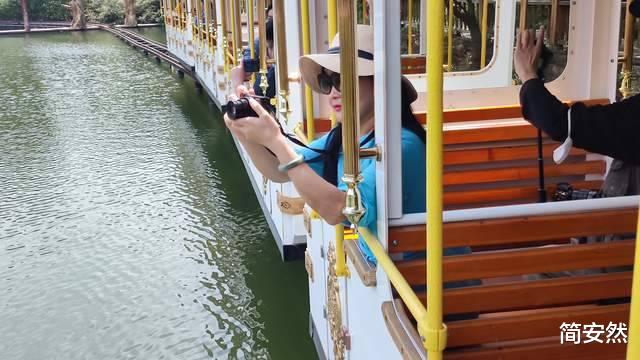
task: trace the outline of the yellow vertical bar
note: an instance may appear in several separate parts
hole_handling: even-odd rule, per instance
[[[487,40],[488,24],[488,8],[489,0],[482,0],[482,25],[481,32],[482,36],[481,45],[481,63],[480,69],[484,68],[486,65]]]
[[[520,15],[519,30],[523,32],[526,28],[527,11],[528,1],[526,0],[521,0],[520,3]]]
[[[442,256],[443,252],[442,230],[443,188],[443,152],[442,148],[443,140],[443,58],[444,0],[428,0],[427,5],[427,99],[428,128],[427,151],[427,172],[429,176],[427,180],[427,275],[427,310],[426,329],[422,329],[429,360],[442,360],[443,351],[446,346],[446,328],[442,322],[443,314]]]
[[[640,266],[638,266],[640,262],[640,214],[639,212],[638,227],[636,237],[636,241],[634,265],[632,291],[632,295],[630,309],[629,332],[627,350],[627,360],[633,360],[640,359]]]
[[[276,40],[278,86],[278,110],[285,118],[285,122],[290,111],[289,98],[289,82],[286,33],[286,24],[284,0],[274,0],[273,4],[274,14],[274,25],[276,26],[276,30],[275,34]]]
[[[327,12],[328,34],[328,39],[329,45],[337,33],[337,0],[327,0]],[[331,114],[330,118],[331,120],[331,126],[332,128],[336,126],[336,121],[335,114]]]
[[[453,0],[449,0],[448,19],[448,42],[447,65],[447,71],[452,71],[453,67],[453,45],[454,15],[453,7],[454,5]]]
[[[202,34],[201,33],[201,26],[200,5],[200,0],[195,0],[195,20],[193,24],[192,22],[192,32],[196,37],[196,44],[201,45]]]
[[[549,30],[549,40],[550,44],[555,46],[557,42],[557,28],[558,12],[559,0],[551,0],[551,12]]]
[[[210,43],[210,37],[209,30],[211,22],[210,19],[210,5],[209,0],[204,0],[204,15],[203,28],[205,39],[207,40],[206,43],[209,47]]]
[[[305,98],[307,138],[311,142],[315,137],[314,108],[313,103],[313,96],[311,88],[307,85],[305,85]],[[310,28],[309,7],[309,0],[301,0],[302,24],[303,52],[305,55],[310,54],[311,50]]]
[[[227,52],[228,52],[228,47],[227,24],[228,17],[227,4],[227,0],[220,0],[221,9],[221,23],[222,43],[223,53],[224,67],[224,71],[226,75],[229,70],[229,64]]]
[[[254,43],[255,43],[254,36],[255,38],[254,29],[254,1],[252,0],[247,0],[248,2],[247,8],[248,18],[248,26],[247,26],[249,37],[249,43],[250,55],[253,60],[255,58],[255,54]]]
[[[408,45],[407,43],[408,54],[412,54],[413,52],[413,43],[412,39],[413,35],[413,0],[408,0],[408,9],[407,22],[408,26],[407,39]]]
[[[241,11],[240,4],[238,0],[234,0],[236,1],[232,1],[232,7],[233,11],[232,15],[234,19],[234,36],[233,40],[235,66],[239,65],[241,61],[242,51],[242,34]]]

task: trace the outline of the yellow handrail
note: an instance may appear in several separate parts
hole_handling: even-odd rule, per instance
[[[378,265],[384,270],[388,278],[411,313],[418,322],[418,328],[424,328],[423,322],[427,315],[427,311],[424,305],[419,299],[409,284],[397,268],[395,264],[386,251],[382,247],[377,238],[366,228],[360,227],[358,230],[361,237],[365,242],[375,257]]]
[[[481,43],[481,61],[480,68],[484,68],[486,65],[487,40],[488,24],[488,8],[489,0],[482,0],[482,19],[481,17],[482,25],[481,32],[482,36]]]
[[[638,227],[636,235],[636,241],[634,265],[632,291],[632,295],[630,309],[629,332],[627,348],[627,360],[633,360],[640,359],[640,265],[640,246],[637,245],[640,243],[640,211],[639,213]]]
[[[309,0],[301,0],[302,30],[303,48],[303,52],[305,55],[310,54],[311,50],[310,32],[309,9]],[[315,137],[314,110],[312,89],[307,85],[305,85],[305,105],[306,111],[307,139],[312,141]]]
[[[442,266],[443,244],[442,238],[443,182],[443,57],[443,36],[442,32],[444,28],[444,0],[430,0],[427,4],[427,111],[429,115],[427,134],[427,171],[429,175],[427,179],[427,237],[427,282],[429,291],[427,293],[427,307],[426,326],[419,326],[418,329],[425,340],[424,342],[430,360],[442,360],[443,351],[446,346],[447,327],[442,323],[443,313],[443,287]]]

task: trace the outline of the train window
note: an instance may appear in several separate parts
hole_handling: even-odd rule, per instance
[[[480,70],[490,63],[493,56],[496,24],[496,0],[445,0],[444,28],[445,44],[444,58],[445,70],[450,71],[464,72]],[[424,36],[426,28],[425,13],[426,0],[401,0],[401,52],[403,56],[403,73],[419,73],[424,72],[424,58],[426,51],[426,40]]]

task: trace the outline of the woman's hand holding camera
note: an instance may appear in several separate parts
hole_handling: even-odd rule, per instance
[[[233,120],[226,114],[224,116],[225,123],[234,136],[243,141],[255,143],[266,147],[272,149],[276,143],[282,140],[283,136],[275,119],[270,115],[268,111],[261,106],[259,102],[252,98],[249,98],[249,104],[258,116],[256,117],[246,117]],[[231,96],[231,100],[236,100],[237,98]]]

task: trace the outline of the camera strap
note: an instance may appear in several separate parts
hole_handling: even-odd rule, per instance
[[[284,129],[278,120],[276,120],[280,128],[281,133],[288,139],[295,144],[299,146],[303,147],[320,154],[326,154],[328,150],[322,149],[318,149],[310,147],[304,143],[294,136],[285,132]],[[375,135],[375,131],[372,131],[361,141],[359,146],[362,147],[367,143],[373,139]]]

